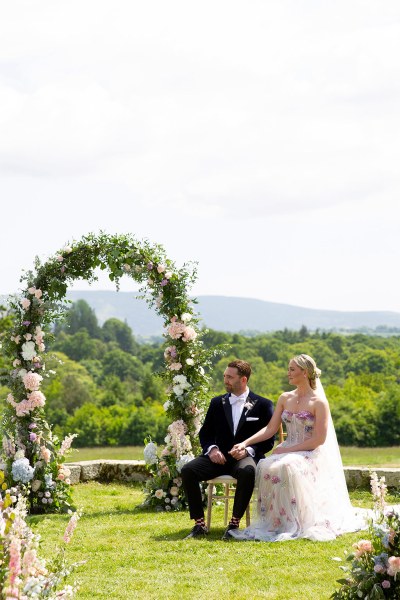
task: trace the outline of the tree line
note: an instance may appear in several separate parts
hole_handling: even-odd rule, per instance
[[[47,372],[56,371],[54,376],[46,378],[42,387],[47,399],[46,407],[47,419],[60,437],[70,433],[78,433],[74,446],[142,445],[144,438],[150,436],[159,443],[163,442],[168,422],[163,406],[167,399],[164,381],[157,375],[163,368],[163,345],[161,340],[139,344],[128,324],[114,318],[108,319],[100,326],[94,312],[83,299],[72,304],[65,321],[55,324],[52,340],[48,344]],[[322,372],[322,379],[329,401],[340,445],[373,446],[400,446],[400,336],[383,337],[360,334],[344,335],[316,331],[311,333],[303,326],[300,331],[287,330],[253,335],[234,334],[211,330],[204,332],[203,341],[208,348],[219,346],[224,349],[224,355],[215,358],[210,376],[212,380],[211,395],[223,394],[223,372],[228,361],[238,357],[249,361],[254,369],[249,383],[252,389],[276,402],[282,392],[291,389],[287,381],[287,363],[292,356],[303,352],[313,356]],[[5,331],[10,317],[3,312],[0,318],[0,337]],[[4,386],[0,390],[4,399],[8,394]],[[0,368],[6,367],[0,355]]]

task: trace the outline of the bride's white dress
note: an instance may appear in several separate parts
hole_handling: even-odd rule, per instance
[[[281,541],[300,538],[322,541],[331,540],[343,533],[366,528],[366,517],[369,511],[353,508],[350,502],[344,475],[343,467],[332,421],[329,417],[328,433],[325,443],[312,451],[289,452],[270,456],[258,462],[254,498],[256,505],[254,522],[245,530],[231,530],[229,534],[238,539],[272,541]],[[305,411],[294,413],[284,409],[281,420],[286,424],[287,437],[280,447],[288,447],[299,444],[312,436],[314,427],[314,416],[309,412]]]

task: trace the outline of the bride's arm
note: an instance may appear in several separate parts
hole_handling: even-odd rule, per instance
[[[255,434],[240,443],[235,445],[229,453],[230,454],[235,454],[236,452],[244,450],[248,446],[266,440],[270,438],[278,431],[281,421],[281,415],[284,408],[283,403],[283,394],[278,400],[277,405],[273,414],[267,426],[263,428]]]
[[[322,400],[315,403],[315,425],[313,433],[311,437],[298,444],[289,446],[279,446],[274,449],[273,454],[278,454],[292,452],[308,451],[313,450],[325,442],[328,428],[329,410],[327,403]]]

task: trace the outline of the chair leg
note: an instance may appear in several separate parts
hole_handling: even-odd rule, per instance
[[[246,509],[246,526],[249,527],[250,525],[250,505],[249,503]]]
[[[209,483],[208,488],[207,499],[208,497],[207,504],[207,529],[209,530],[210,529],[211,519],[212,505],[213,497],[212,499],[213,490],[213,486],[214,485],[210,484]]]
[[[228,482],[226,485],[225,483],[225,501],[224,522],[225,528],[227,525],[228,521],[229,501],[229,494],[230,486]]]

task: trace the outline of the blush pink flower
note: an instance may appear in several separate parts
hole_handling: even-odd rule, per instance
[[[388,558],[388,562],[389,566],[387,570],[387,573],[392,576],[396,576],[400,571],[400,557],[392,556]]]
[[[43,393],[39,391],[33,391],[29,394],[28,395],[28,399],[32,407],[32,408],[43,407],[45,404],[45,397]]]
[[[168,335],[173,339],[180,339],[183,335],[185,331],[186,326],[182,323],[178,321],[173,321],[169,326],[167,329]]]
[[[51,454],[50,450],[44,446],[41,446],[40,451],[40,456],[47,464],[50,462]]]
[[[174,362],[169,365],[169,369],[172,370],[178,371],[179,370],[182,368],[182,364],[179,362]]]
[[[197,334],[193,327],[189,326],[184,326],[184,330],[182,338],[182,340],[186,342],[189,341],[196,339],[197,335]]]
[[[77,523],[80,517],[79,512],[78,514],[77,512],[72,515],[68,524],[65,531],[63,538],[65,543],[69,543],[71,539],[73,533],[77,525]]]
[[[354,553],[356,558],[360,558],[364,554],[372,551],[372,545],[371,541],[367,540],[361,540],[358,542],[353,544],[353,548],[355,549],[355,553]]]
[[[21,305],[24,310],[30,309],[29,308],[31,304],[31,301],[27,298],[23,298],[20,302]]]
[[[23,378],[23,382],[26,389],[28,390],[35,391],[39,389],[41,382],[44,378],[40,375],[31,371],[28,371]]]

